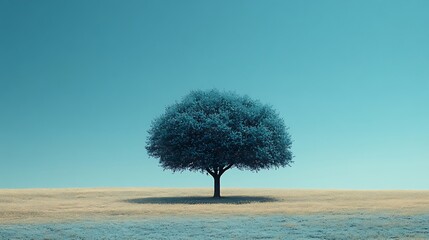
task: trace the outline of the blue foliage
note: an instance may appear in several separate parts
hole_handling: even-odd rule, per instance
[[[233,166],[239,169],[245,169],[257,171],[261,169],[284,167],[292,163],[291,142],[290,137],[286,130],[284,122],[272,108],[246,96],[241,96],[231,92],[221,92],[216,90],[208,91],[193,91],[180,101],[168,107],[163,115],[154,120],[150,129],[146,148],[150,156],[160,159],[160,163],[163,168],[178,171],[188,170],[195,171],[211,171],[219,174]]]

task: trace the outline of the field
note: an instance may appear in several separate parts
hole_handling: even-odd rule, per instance
[[[44,189],[0,190],[0,239],[122,239],[213,239],[217,238],[230,239],[264,238],[271,239],[389,239],[393,238],[406,239],[429,239],[429,191],[366,191],[318,190],[250,189],[242,189],[226,188],[222,189],[223,199],[210,199],[212,189],[142,188],[97,188],[95,189]]]

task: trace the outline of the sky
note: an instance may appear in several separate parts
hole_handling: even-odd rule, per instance
[[[60,0],[22,1],[0,0],[0,188],[123,187],[213,187],[213,179],[207,175],[193,172],[173,173],[161,168],[157,159],[148,157],[145,148],[148,130],[153,119],[162,114],[166,108],[193,90],[215,88],[247,95],[275,108],[288,127],[293,141],[294,162],[291,167],[254,172],[231,169],[222,176],[222,187],[332,189],[429,189],[429,13],[429,1],[366,0],[354,1],[333,0],[259,1],[188,1],[162,1]]]

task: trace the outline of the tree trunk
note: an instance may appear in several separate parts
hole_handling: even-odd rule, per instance
[[[204,169],[214,178],[214,193],[213,197],[215,198],[219,198],[221,197],[220,192],[220,178],[224,172],[231,168],[233,165],[234,164],[229,164],[229,165],[212,169],[208,168]]]
[[[221,197],[220,192],[220,179],[221,175],[215,175],[214,177],[213,175],[214,181],[214,193],[213,197],[215,198],[219,198]]]

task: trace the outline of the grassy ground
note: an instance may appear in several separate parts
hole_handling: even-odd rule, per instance
[[[196,217],[213,216],[217,217],[234,216],[245,216],[300,215],[321,214],[325,215],[352,214],[389,214],[406,215],[429,214],[429,191],[355,191],[333,190],[299,190],[277,189],[244,189],[226,188],[222,189],[223,199],[211,199],[212,189],[181,188],[95,188],[93,189],[46,189],[0,190],[0,224],[59,222],[87,219],[91,220],[104,219],[152,219],[166,217]]]

